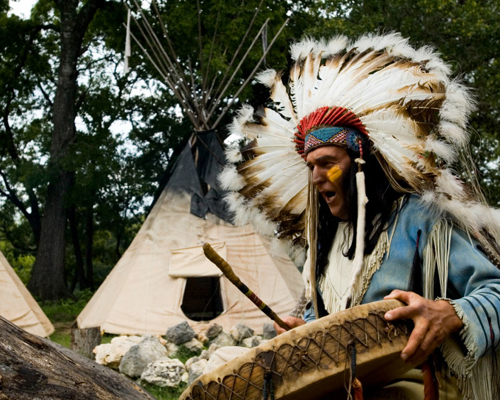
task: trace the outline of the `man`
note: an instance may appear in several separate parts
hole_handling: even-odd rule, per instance
[[[282,76],[274,71],[263,72],[258,79],[270,88],[273,104],[258,110],[245,107],[231,129],[243,136],[240,148],[228,151],[228,160],[233,163],[220,178],[231,192],[229,201],[238,222],[253,221],[261,231],[291,244],[289,250],[298,252],[307,247],[307,259],[304,270],[309,308],[303,318],[286,317],[285,322],[294,327],[316,318],[364,303],[393,298],[407,304],[385,314],[387,320],[412,319],[414,329],[401,355],[403,360],[418,366],[434,353],[445,359],[439,374],[446,394],[452,396],[460,386],[457,398],[476,399],[498,399],[497,350],[500,340],[500,273],[493,263],[498,264],[499,256],[496,244],[500,238],[500,224],[495,212],[483,204],[482,197],[474,182],[464,185],[450,166],[459,163],[465,171],[474,169],[467,155],[468,137],[465,126],[473,103],[464,87],[450,78],[448,66],[428,48],[414,49],[398,34],[364,37],[353,43],[340,36],[327,43],[307,40],[292,47],[293,64],[287,86]],[[411,398],[409,392],[402,388],[402,398]]]

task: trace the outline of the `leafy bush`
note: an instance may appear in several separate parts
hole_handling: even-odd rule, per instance
[[[53,322],[70,322],[75,320],[78,315],[89,301],[93,294],[90,290],[86,289],[78,292],[75,295],[76,299],[67,298],[56,301],[51,301],[43,302],[40,304],[47,317]]]
[[[19,255],[16,256],[11,244],[5,241],[0,241],[0,250],[8,260],[10,264],[23,283],[27,285],[31,276],[31,271],[36,259],[34,255],[29,254]]]

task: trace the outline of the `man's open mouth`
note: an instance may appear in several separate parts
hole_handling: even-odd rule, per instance
[[[337,193],[332,191],[328,191],[324,193],[325,200],[328,202],[332,200],[335,196],[336,194]]]

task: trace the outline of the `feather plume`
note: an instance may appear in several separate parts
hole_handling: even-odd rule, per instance
[[[486,229],[490,235],[500,240],[500,217],[492,218],[493,213],[484,204],[477,183],[473,181],[466,187],[449,166],[458,161],[467,171],[475,170],[466,149],[468,145],[467,120],[475,105],[467,88],[450,77],[450,68],[431,47],[414,48],[398,32],[385,35],[366,35],[353,42],[341,35],[327,41],[317,41],[308,38],[291,46],[292,65],[288,85],[283,83],[281,74],[273,70],[265,71],[256,78],[270,89],[274,106],[257,113],[249,106],[244,106],[229,129],[247,139],[245,145],[236,150],[228,150],[228,158],[235,166],[225,170],[221,179],[228,190],[234,191],[232,208],[240,221],[259,221],[260,229],[288,242],[299,253],[304,254],[299,247],[307,243],[305,233],[308,178],[308,170],[296,149],[295,135],[301,120],[322,107],[342,107],[354,113],[365,128],[372,146],[394,189],[420,194],[422,202],[431,205],[436,214],[452,218],[456,224],[471,232],[479,233]]]

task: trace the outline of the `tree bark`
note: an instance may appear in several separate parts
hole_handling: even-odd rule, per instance
[[[86,283],[84,270],[83,259],[78,232],[78,224],[75,205],[72,205],[69,211],[69,218],[70,228],[73,245],[74,252],[75,256],[75,271],[70,289],[72,293],[79,283],[80,290],[86,288]]]
[[[76,322],[75,322],[71,328],[71,350],[89,359],[94,360],[95,358],[93,351],[95,347],[101,344],[101,335],[100,328],[98,327],[79,329]]]
[[[136,400],[145,399],[153,400],[154,398],[130,380],[119,374],[57,344],[24,331],[0,316],[0,399],[19,400],[45,399],[58,400],[74,399],[79,400],[89,399],[114,400]]]
[[[65,283],[64,272],[66,217],[66,201],[71,188],[72,172],[66,169],[64,164],[70,153],[72,144],[76,141],[76,130],[75,126],[77,91],[77,79],[78,75],[77,66],[78,59],[82,53],[82,44],[84,35],[98,8],[104,6],[105,0],[89,0],[79,9],[79,0],[54,0],[61,13],[61,46],[60,61],[56,93],[53,108],[53,130],[51,142],[49,166],[50,176],[47,195],[47,202],[45,206],[36,261],[33,267],[32,274],[28,287],[32,293],[38,296],[43,300],[56,300],[63,297],[72,296]]]
[[[93,289],[94,283],[93,253],[94,222],[94,212],[93,207],[95,196],[95,192],[93,189],[92,195],[88,203],[86,214],[86,287]]]

